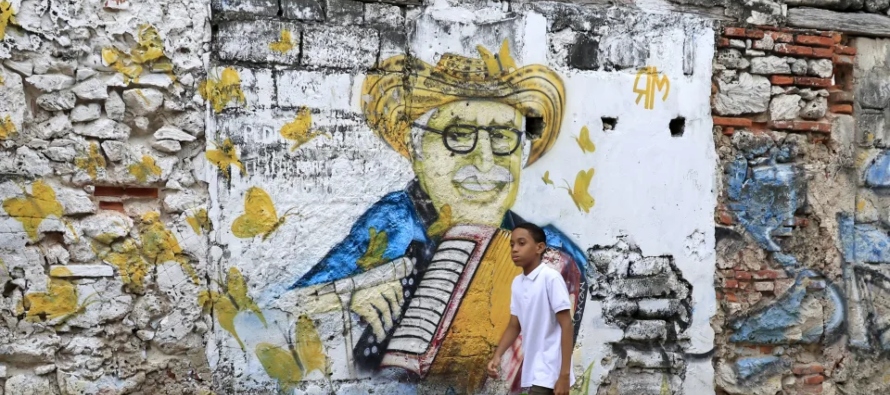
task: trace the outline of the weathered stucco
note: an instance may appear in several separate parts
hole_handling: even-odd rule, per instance
[[[512,345],[498,380],[486,378],[485,367],[508,320],[510,280],[519,272],[509,258],[509,230],[521,220],[545,226],[549,246],[544,262],[560,271],[572,296],[575,329],[572,368],[579,380],[571,394],[863,394],[887,391],[886,264],[890,262],[890,120],[890,20],[887,1],[757,1],[513,2],[449,0],[364,2],[350,0],[68,1],[0,0],[0,379],[0,394],[519,394],[520,341]]]

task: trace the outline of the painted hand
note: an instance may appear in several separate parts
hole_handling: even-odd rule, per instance
[[[384,339],[387,333],[393,326],[396,321],[400,318],[402,306],[404,302],[403,291],[400,281],[392,281],[368,288],[359,290],[353,294],[350,305],[350,309],[363,318],[371,327],[375,336],[379,339]]]
[[[501,357],[495,355],[488,364],[487,367],[487,372],[490,377],[496,379],[499,377],[499,371],[501,364]]]

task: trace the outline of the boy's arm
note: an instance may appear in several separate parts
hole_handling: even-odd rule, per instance
[[[559,395],[568,394],[570,386],[570,378],[573,332],[572,318],[570,309],[566,309],[556,313],[556,318],[561,330],[560,344],[561,352],[561,362],[559,376],[554,389],[554,394]]]
[[[488,365],[488,375],[493,378],[498,378],[498,373],[501,363],[501,358],[508,348],[514,343],[521,331],[521,327],[518,318],[512,314],[508,325],[503,334],[493,357]]]

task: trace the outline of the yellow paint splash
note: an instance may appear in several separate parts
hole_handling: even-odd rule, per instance
[[[9,198],[3,201],[3,207],[6,212],[21,223],[32,241],[36,241],[38,237],[38,228],[43,221],[51,215],[61,218],[63,214],[63,208],[56,198],[56,194],[52,188],[41,180],[37,180],[32,185],[32,193],[23,190],[25,196]]]
[[[369,270],[377,266],[385,261],[384,256],[386,250],[388,246],[388,238],[385,231],[379,231],[372,226],[369,230],[369,242],[366,250],[362,257],[357,260],[357,265],[365,270]]]
[[[439,211],[437,220],[431,225],[427,231],[427,234],[432,237],[442,236],[452,225],[453,221],[452,210],[450,204],[444,204]]]
[[[117,268],[123,283],[132,291],[136,293],[143,293],[145,284],[144,282],[149,270],[149,264],[142,255],[140,247],[132,238],[126,238],[122,241],[112,242],[116,236],[112,234],[106,234],[105,237],[97,236],[96,241],[105,244],[110,244],[110,247],[98,246],[94,243],[93,248],[97,255],[106,262]],[[107,243],[101,240],[109,240]]]
[[[17,25],[18,24],[14,16],[14,11],[11,4],[6,0],[2,0],[0,3],[0,40],[3,40],[5,36],[5,30],[9,24]]]
[[[230,67],[223,69],[218,78],[210,77],[201,83],[199,87],[199,92],[204,99],[210,102],[215,112],[220,113],[230,101],[234,101],[242,106],[246,104],[246,99],[241,87],[241,82],[240,77],[237,71]]]
[[[157,265],[165,262],[172,261],[179,263],[195,284],[199,282],[197,274],[186,256],[182,254],[183,251],[173,233],[167,229],[161,221],[160,216],[158,212],[150,212],[143,215],[140,235],[142,247],[142,252],[149,262]]]
[[[139,183],[145,183],[150,176],[159,176],[162,172],[161,168],[157,166],[154,158],[148,155],[143,155],[142,161],[131,164],[128,168],[129,173],[135,177]]]
[[[595,151],[595,145],[592,141],[590,137],[590,130],[585,126],[581,129],[579,137],[575,137],[575,139],[581,149],[583,153],[591,153]]]
[[[294,120],[284,125],[280,130],[280,134],[286,139],[294,141],[294,145],[289,149],[292,151],[316,137],[323,134],[328,135],[317,131],[310,131],[312,120],[310,110],[306,107],[300,107]]]
[[[14,123],[9,115],[4,118],[0,119],[0,140],[4,140],[9,138],[16,134],[17,130]]]
[[[101,53],[104,63],[125,76],[125,83],[129,84],[131,80],[137,83],[139,77],[147,67],[154,71],[166,72],[174,80],[172,63],[164,54],[163,40],[155,27],[148,24],[144,24],[138,27],[136,45],[130,49],[129,55],[113,47],[103,48]]]
[[[78,299],[75,286],[71,283],[64,280],[51,278],[48,285],[47,292],[30,293],[25,295],[25,302],[26,318],[31,321],[51,320],[73,314],[78,310]]]
[[[269,343],[260,343],[255,347],[255,352],[266,372],[270,377],[278,381],[283,390],[288,391],[292,389],[307,375],[313,371],[319,370],[327,374],[327,358],[324,352],[320,337],[314,324],[309,317],[301,314],[296,323],[293,343],[289,339],[289,346],[287,350]]]
[[[516,70],[517,66],[515,61],[510,54],[509,49],[508,41],[505,39],[502,44],[497,55],[494,55],[484,47],[480,45],[477,46],[477,50],[486,67],[489,75],[495,76],[505,73],[509,73]]]
[[[282,29],[280,33],[280,40],[273,42],[269,44],[269,48],[274,51],[279,52],[283,54],[293,49],[295,45],[294,44],[291,31],[287,29]]]
[[[212,228],[211,223],[208,216],[207,209],[201,208],[195,212],[195,214],[186,218],[187,223],[190,225],[196,234],[202,234],[202,231],[209,232]]]
[[[594,199],[590,194],[588,189],[592,178],[594,174],[594,169],[591,167],[588,171],[581,170],[576,176],[574,186],[573,188],[569,186],[567,181],[563,181],[566,183],[566,187],[560,187],[566,189],[578,209],[583,212],[588,213],[595,203]]]
[[[235,316],[242,311],[250,311],[256,315],[265,327],[266,321],[258,305],[248,296],[245,278],[236,267],[230,267],[225,284],[218,284],[223,288],[223,292],[218,292],[207,290],[199,292],[198,305],[208,314],[212,308],[214,315],[222,328],[231,334],[243,350],[245,346],[237,333],[234,323]]]
[[[69,268],[62,266],[56,266],[58,267],[53,267],[50,271],[50,276],[53,277],[69,277],[73,274]]]
[[[545,171],[544,175],[542,177],[542,181],[547,185],[554,185],[554,183],[550,178],[550,176],[549,171]]]
[[[860,197],[861,198],[857,198],[856,205],[856,211],[859,212],[863,212],[865,209],[867,204],[865,199],[863,199]]]
[[[106,163],[104,156],[100,153],[98,144],[91,142],[87,156],[83,157],[75,158],[75,165],[79,168],[87,172],[91,179],[95,180],[99,169],[105,169]]]
[[[208,150],[204,156],[219,169],[227,179],[231,176],[229,170],[232,165],[238,167],[241,171],[242,175],[246,175],[245,168],[239,159],[233,142],[227,137],[221,144],[217,144],[218,149],[212,150]]]
[[[274,204],[267,192],[258,187],[252,187],[247,190],[244,205],[245,213],[237,218],[236,218],[231,227],[232,232],[236,237],[243,238],[252,238],[256,236],[262,235],[263,242],[276,230],[284,223],[287,216],[292,215],[289,209],[285,214],[279,218],[276,211]]]

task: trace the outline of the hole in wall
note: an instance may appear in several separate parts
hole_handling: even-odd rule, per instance
[[[543,117],[535,117],[529,116],[525,118],[526,133],[528,137],[533,140],[538,138],[542,136],[544,128],[544,122]]]
[[[678,117],[671,120],[669,124],[669,127],[672,137],[682,137],[684,133],[685,129],[685,117]]]
[[[603,131],[611,131],[615,129],[616,128],[618,119],[613,117],[603,117],[601,118]]]

